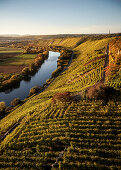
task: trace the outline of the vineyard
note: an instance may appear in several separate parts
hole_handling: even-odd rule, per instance
[[[103,83],[118,90],[120,87],[120,48],[119,46],[120,38],[111,37],[113,38],[92,39],[88,39],[83,42],[81,38],[63,38],[48,40],[40,40],[38,43],[45,46],[59,46],[71,48],[74,52],[74,57],[70,66],[57,77],[49,86],[49,87],[39,94],[26,99],[26,102],[2,119],[0,121],[0,136],[2,136],[13,126],[18,122],[18,126],[8,135],[1,141],[0,152],[0,165],[1,169],[77,169],[121,169],[121,97],[111,98],[105,106],[102,100],[90,100],[85,98],[86,89],[100,82],[101,82],[105,71],[106,78]],[[105,53],[108,43],[109,45],[109,61],[108,65],[104,70],[105,62]],[[109,74],[109,67],[112,63],[117,67]],[[81,99],[75,100],[75,95],[80,95]],[[118,49],[118,55],[117,52],[117,47]]]
[[[95,102],[91,102],[83,101],[76,103],[64,103],[66,104],[59,103],[53,104],[50,100],[46,105],[42,106],[39,112],[30,113],[23,121],[19,127],[10,135],[5,140],[2,144],[1,149],[2,154],[0,158],[0,164],[2,168],[23,168],[27,169],[32,168],[43,169],[48,168],[50,169],[54,163],[60,152],[67,148],[62,159],[60,160],[58,165],[60,169],[67,169],[72,167],[75,168],[110,168],[120,168],[121,161],[120,157],[121,155],[120,151],[121,145],[121,104],[117,102],[109,102],[107,106],[102,105],[101,101]]]
[[[121,74],[121,68],[120,70],[121,66],[121,39],[114,39],[116,40],[112,40],[110,43],[110,49],[109,60],[109,64],[107,68],[106,67],[107,80],[108,81],[106,81],[109,86],[116,87],[120,88],[121,84],[120,78]]]
[[[66,70],[63,74],[58,77],[48,89],[49,91],[51,88],[57,89],[65,91],[77,92],[81,91],[90,86],[101,80],[103,75],[105,58],[105,50],[108,43],[111,39],[109,38],[100,40],[92,41],[87,41],[79,45],[78,47],[74,48],[76,57],[73,61],[68,70]]]

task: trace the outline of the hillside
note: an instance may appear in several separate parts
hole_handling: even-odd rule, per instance
[[[1,142],[0,166],[4,169],[6,168],[31,169],[50,169],[56,167],[60,169],[96,169],[120,169],[121,167],[121,102],[121,96],[117,96],[113,95],[106,104],[101,100],[87,100],[86,95],[86,90],[100,82],[113,88],[118,91],[120,88],[121,83],[120,79],[121,53],[121,41],[120,37],[99,38],[89,38],[85,39],[77,37],[79,38],[61,38],[49,40],[39,40],[39,44],[45,43],[46,46],[60,46],[73,49],[74,53],[74,57],[70,66],[55,79],[50,85],[50,86],[41,93],[28,99],[23,105],[17,108],[0,121],[0,132],[1,136],[11,127],[17,122],[19,122],[17,127]],[[64,96],[65,92],[70,92],[70,100]],[[104,53],[109,43],[109,55]],[[110,58],[106,61],[106,55]],[[75,100],[78,95],[79,100]]]

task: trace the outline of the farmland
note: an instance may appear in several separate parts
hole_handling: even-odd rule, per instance
[[[38,40],[38,44],[46,46],[61,46],[65,48],[71,48],[74,52],[74,57],[69,67],[64,71],[41,93],[26,100],[24,104],[17,108],[2,119],[0,121],[0,133],[2,137],[13,125],[21,120],[20,124],[1,142],[0,151],[1,151],[0,158],[0,165],[3,169],[8,168],[19,169],[49,169],[53,168],[62,169],[120,169],[121,167],[121,102],[121,95],[119,94],[120,88],[120,43],[121,45],[120,37],[102,37],[100,38],[89,38],[85,39],[79,38],[61,38],[49,40]],[[95,100],[87,98],[86,94],[89,88],[96,86],[97,82],[101,84],[105,90],[105,86],[114,90],[115,94],[111,94],[106,102],[104,102],[105,98],[95,99]],[[108,44],[109,44],[109,61],[108,66],[104,69],[106,56],[105,52]],[[16,57],[24,60],[19,60],[21,66],[23,61],[27,62],[28,54],[22,55],[22,54]],[[106,69],[105,81],[102,79]],[[59,160],[58,157],[63,151],[63,155]],[[16,61],[11,61],[11,65],[15,65]],[[28,56],[32,59],[33,59],[33,56]],[[113,62],[113,70],[111,65]]]
[[[16,48],[0,47],[0,77],[1,81],[3,81],[11,77],[11,75],[13,75],[17,73],[20,73],[25,66],[26,66],[34,60],[32,59],[36,57],[36,55],[34,55],[23,54],[22,55],[23,51],[24,50]]]
[[[21,75],[23,69],[24,71],[24,68],[31,66],[31,64],[33,64],[35,60],[36,57],[37,59],[37,53],[26,53],[24,48],[15,48],[17,47],[12,48],[4,47],[0,47],[0,83],[1,89],[4,89],[4,85],[3,85],[5,81],[9,80],[13,77],[11,76],[15,76],[15,77],[19,75],[20,79],[16,81],[20,81],[22,79]]]
[[[1,63],[0,61],[0,66],[25,66],[32,62],[33,60],[37,55],[35,54],[23,54],[23,50],[21,49],[4,48],[0,47],[0,59]],[[5,70],[8,72],[9,72],[9,70]],[[2,68],[1,70],[0,72],[2,72]]]
[[[24,67],[25,67],[32,63],[35,57],[37,57],[37,55],[35,54],[26,54],[14,53],[10,53],[6,52],[8,53],[0,53],[1,60],[0,67],[0,73],[20,73]]]

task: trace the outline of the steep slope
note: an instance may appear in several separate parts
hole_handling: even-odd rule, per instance
[[[121,84],[121,38],[117,38],[113,40],[112,40],[109,45],[109,63],[106,69],[105,68],[106,74],[106,84],[115,88],[120,88]]]
[[[36,108],[38,110],[41,103],[51,98],[55,93],[60,92],[66,91],[75,92],[73,93],[79,92],[101,80],[103,74],[103,70],[105,58],[105,51],[107,44],[110,40],[110,37],[106,39],[99,40],[93,41],[89,40],[81,44],[76,48],[74,50],[77,56],[72,62],[68,69],[68,70],[65,71],[59,76],[53,82],[44,92],[35,97],[31,99],[22,106],[17,109],[12,113],[5,117],[0,123],[1,131],[5,130],[14,123],[22,117],[26,115],[29,111],[33,111]]]
[[[75,47],[79,42],[82,42],[80,41],[84,38],[61,38],[59,39],[54,39],[51,44],[51,45],[60,46],[71,48]]]
[[[111,102],[106,106],[102,105],[101,101],[95,102],[89,102],[83,101],[76,103],[67,103],[63,104],[59,103],[53,104],[52,102],[48,101],[41,110],[35,112],[27,117],[21,124],[12,134],[8,136],[2,144],[2,154],[0,157],[0,164],[2,168],[21,168],[30,169],[28,168],[42,169],[51,168],[59,154],[62,151],[66,148],[63,158],[59,163],[59,169],[67,169],[72,167],[75,168],[115,168],[120,168],[121,161],[120,156],[121,140],[120,136],[121,132],[121,104],[117,102]]]
[[[105,54],[106,47],[108,43],[111,39],[110,38],[106,38],[108,39],[96,40],[95,41],[89,40],[79,45],[78,47],[74,48],[74,50],[77,56],[73,61],[69,68],[62,74],[49,86],[48,90],[50,90],[54,88],[54,90],[67,90],[73,92],[78,92],[96,83],[96,82],[101,80],[103,73],[104,70]]]
[[[88,87],[93,85],[102,79],[105,61],[105,50],[108,44],[113,38],[106,38],[99,40],[88,40],[82,43],[73,49],[76,55],[68,69],[66,70],[59,76],[53,82],[46,90],[38,95],[31,98],[23,105],[19,107],[0,121],[1,135],[16,122],[24,117],[19,126],[1,142],[1,147],[0,164],[2,168],[44,169],[48,168],[50,169],[55,162],[60,152],[64,150],[64,154],[58,165],[60,169],[67,169],[72,167],[77,169],[92,168],[106,168],[110,169],[116,168],[120,168],[121,161],[120,159],[121,155],[120,151],[121,147],[121,101],[110,101],[105,107],[101,101],[90,101],[82,100],[78,102],[62,102],[58,101],[55,103],[52,102],[52,98],[56,93],[61,92],[70,91],[72,95],[83,91]]]

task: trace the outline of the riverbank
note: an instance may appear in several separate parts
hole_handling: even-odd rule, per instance
[[[29,76],[33,75],[34,74],[35,74],[38,69],[43,63],[46,58],[47,60],[48,55],[48,51],[45,51],[45,52],[38,54],[39,55],[35,58],[34,62],[29,65],[29,67],[24,67],[22,71],[18,74],[14,74],[7,79],[2,82],[1,81],[0,88],[0,92],[10,89],[12,89],[18,87],[19,87],[20,82],[21,80],[29,78]]]
[[[57,63],[57,69],[53,70],[55,71],[51,73],[51,77],[48,79],[46,81],[42,86],[38,87],[38,88],[37,92],[36,89],[30,98],[30,96],[25,97],[25,99],[20,102],[20,105],[18,102],[18,106],[12,107],[8,106],[10,107],[7,107],[6,112],[7,110],[6,114],[4,114],[1,118],[5,117],[3,116],[10,113],[9,112],[13,111],[15,109],[20,106],[33,97],[38,94],[42,92],[46,89],[48,88],[48,87],[56,78],[58,76],[68,68],[72,61],[72,59],[74,55],[75,54],[71,51],[73,50],[65,50],[67,51],[62,51],[57,61],[58,65]],[[64,65],[63,65],[65,58],[66,60],[66,64],[67,62],[66,66]],[[63,57],[63,59],[60,63],[60,58],[61,60]],[[60,70],[60,66],[61,64],[61,68]],[[67,60],[68,58],[68,62]]]

